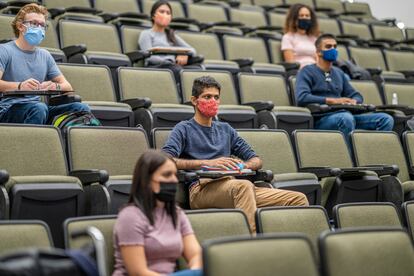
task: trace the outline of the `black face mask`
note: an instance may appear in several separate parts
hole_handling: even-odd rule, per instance
[[[156,199],[157,199],[164,202],[170,202],[175,201],[175,197],[177,189],[177,182],[160,182],[160,190],[158,193],[154,193]]]
[[[305,30],[309,30],[312,26],[312,22],[311,19],[298,19],[298,28]]]

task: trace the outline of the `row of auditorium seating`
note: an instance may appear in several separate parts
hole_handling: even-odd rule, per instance
[[[399,248],[400,254],[408,254],[409,259],[413,257],[412,242],[403,228],[407,228],[409,235],[414,238],[414,200],[402,204],[402,216],[394,204],[386,203],[360,203],[342,204],[335,206],[334,217],[335,229],[330,225],[325,208],[316,206],[306,207],[275,207],[259,208],[256,213],[256,220],[258,228],[258,241],[270,234],[280,237],[288,237],[294,233],[306,238],[306,248],[305,252],[311,256],[311,262],[316,269],[326,261],[325,248],[321,243],[322,237],[328,237],[334,233],[349,233],[353,231],[363,233],[369,229],[371,230],[370,235],[363,235],[364,239],[374,239],[374,243],[386,242],[392,245],[398,244],[395,239],[383,238],[379,239],[375,234],[378,230],[387,228],[395,230],[399,228],[399,233],[404,232],[404,243],[410,250],[401,252],[402,248]],[[206,269],[213,269],[209,261],[210,253],[207,248],[221,239],[227,239],[236,240],[245,238],[252,239],[246,217],[240,210],[228,209],[209,209],[201,210],[186,211],[188,217],[198,240],[203,246]],[[49,248],[54,246],[48,225],[40,221],[10,220],[12,221],[0,221],[0,254],[6,254],[27,247]],[[108,272],[112,272],[114,263],[113,236],[113,226],[116,219],[115,215],[105,216],[81,217],[67,219],[63,225],[65,248],[72,249],[79,249],[86,245],[90,240],[86,238],[82,239],[73,239],[71,233],[93,226],[99,229],[105,237],[107,265]],[[293,247],[286,248],[283,244],[273,244],[266,240],[270,248],[253,253],[265,259],[267,255],[273,259],[279,254],[278,263],[282,255],[288,255],[292,263],[302,262],[306,261],[300,258],[304,253],[293,251]],[[393,252],[388,257],[392,256],[397,253],[388,246],[375,253],[386,252]],[[274,250],[274,254],[264,254],[265,250]],[[185,268],[185,261],[180,260],[180,268]],[[346,253],[359,254],[355,248]],[[291,269],[288,273],[280,271],[281,275],[292,275]],[[232,274],[211,273],[208,275],[234,275]],[[263,269],[269,269],[270,264],[266,264]],[[310,275],[311,270],[306,270],[306,275]],[[246,250],[238,251],[248,255]],[[25,239],[15,239],[17,235]],[[346,247],[356,245],[348,243]],[[387,257],[381,261],[390,261]],[[398,270],[394,264],[392,270]],[[224,265],[225,270],[230,269]],[[255,262],[254,267],[259,266]],[[242,258],[239,254],[237,258]],[[230,261],[226,257],[226,262]]]
[[[4,124],[0,126],[0,140],[2,144],[0,151],[1,168],[9,172],[10,180],[1,186],[2,194],[2,204],[0,213],[3,218],[35,218],[47,221],[53,230],[67,217],[96,214],[116,213],[118,209],[128,198],[131,181],[131,174],[138,156],[151,147],[145,131],[139,128],[80,127],[70,128],[66,136],[62,137],[57,129],[49,126],[28,126]],[[350,153],[342,133],[333,131],[295,131],[293,147],[286,132],[279,130],[239,130],[239,134],[252,146],[264,162],[264,169],[273,171],[274,176],[271,182],[274,187],[301,190],[304,183],[312,185],[313,189],[307,195],[311,203],[326,205],[329,209],[337,203],[353,201],[362,201],[358,194],[353,197],[335,198],[336,175],[339,169],[345,169],[357,166],[367,166],[376,171],[374,164],[396,165],[399,169],[383,175],[381,179],[395,175],[399,178],[395,180],[402,185],[401,191],[407,200],[413,199],[413,184],[411,180],[414,156],[414,132],[407,132],[404,136],[405,151],[396,133],[388,132],[356,131],[352,137],[354,153]],[[161,148],[170,133],[170,129],[153,130],[152,141],[153,148]],[[188,206],[188,199],[184,189],[181,185],[177,200],[183,206]],[[374,197],[369,197],[370,201],[382,201],[379,194]],[[95,170],[91,176],[81,174],[85,170]],[[310,167],[323,169],[318,171],[307,169]],[[66,147],[62,142],[63,137],[66,142]]]

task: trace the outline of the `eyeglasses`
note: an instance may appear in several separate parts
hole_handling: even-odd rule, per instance
[[[34,21],[23,21],[23,25],[25,25],[27,27],[40,27],[44,29],[45,30],[47,30],[48,26],[47,23],[42,23]]]

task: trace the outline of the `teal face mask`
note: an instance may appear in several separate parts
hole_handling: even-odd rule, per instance
[[[40,27],[27,27],[27,29],[25,33],[24,32],[24,37],[25,39],[30,45],[35,46],[39,45],[43,40],[45,36],[45,32],[44,28]]]
[[[327,61],[331,62],[336,61],[338,56],[338,52],[336,48],[332,48],[328,50],[324,50],[320,52],[322,52],[322,58]]]

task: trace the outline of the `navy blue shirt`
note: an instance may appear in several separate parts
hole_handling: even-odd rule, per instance
[[[363,103],[363,96],[353,88],[350,84],[342,70],[333,66],[329,72],[329,76],[326,76],[324,71],[315,64],[305,66],[305,67],[298,72],[296,83],[296,95],[297,105],[306,107],[309,104],[315,103],[322,104],[326,104],[326,98],[338,98],[343,97],[355,99],[359,103]]]
[[[236,156],[242,160],[245,161],[257,156],[250,146],[245,140],[238,136],[237,132],[227,123],[215,121],[212,122],[212,126],[210,127],[203,126],[197,123],[194,119],[186,121],[182,121],[175,126],[162,149],[165,152],[175,158],[206,160],[222,157],[228,157],[232,155]]]

